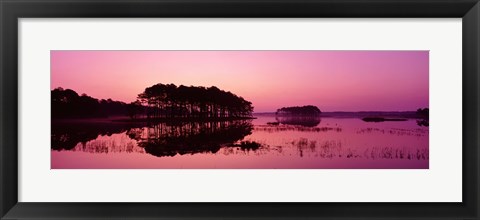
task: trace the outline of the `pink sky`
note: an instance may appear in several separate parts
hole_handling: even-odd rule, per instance
[[[423,51],[51,51],[51,89],[59,87],[73,89],[80,94],[84,93],[98,99],[110,99],[128,102],[136,100],[137,95],[147,87],[159,83],[192,86],[215,86],[243,97],[252,102],[256,112],[271,112],[281,107],[303,105],[316,105],[323,111],[406,111],[429,106],[429,51]]]

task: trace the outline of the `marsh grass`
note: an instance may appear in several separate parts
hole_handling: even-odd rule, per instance
[[[105,154],[112,153],[145,153],[145,150],[137,145],[135,141],[130,139],[126,137],[121,136],[117,138],[111,139],[104,136],[99,136],[98,138],[87,142],[78,143],[71,151],[78,151],[92,153],[101,153]]]
[[[300,139],[288,142],[292,147],[296,148],[300,157],[304,156],[307,149],[317,157],[330,159],[339,158],[353,158],[376,159],[394,159],[417,160],[429,160],[429,153],[428,148],[411,149],[404,147],[370,147],[366,148],[360,152],[357,148],[348,147],[344,147],[342,141],[336,140],[331,140],[320,142],[313,140],[309,140],[306,138],[298,138]]]
[[[382,147],[375,146],[364,148],[366,147],[345,146],[345,142],[341,140],[326,140],[310,139],[301,137],[284,142],[284,144],[269,146],[265,141],[248,140],[244,140],[222,146],[222,153],[226,155],[232,154],[263,155],[273,153],[283,155],[293,155],[315,157],[326,159],[334,159],[338,158],[351,159],[359,158],[373,160],[381,159],[404,160],[429,160],[429,152],[428,147],[419,148],[399,147],[390,146]],[[135,133],[125,133],[123,136],[118,134],[114,137],[100,135],[92,141],[78,143],[73,150],[91,153],[99,153],[103,154],[114,153],[146,153],[145,148],[139,147],[137,142],[130,137],[139,135]],[[357,133],[379,132],[381,133],[399,135],[424,135],[422,129],[406,130],[408,129],[388,129],[368,128],[366,129],[358,130]],[[302,128],[305,129],[319,131],[339,131],[337,129],[324,127],[325,128]],[[299,129],[295,126],[277,126],[282,130],[288,129],[295,130]]]
[[[362,129],[358,129],[355,134],[364,134],[377,133],[394,135],[399,136],[418,136],[418,137],[427,135],[428,133],[429,132],[423,129],[403,129],[395,128],[389,129],[369,128],[366,128]]]

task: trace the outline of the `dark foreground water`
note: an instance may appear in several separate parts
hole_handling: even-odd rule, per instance
[[[366,122],[357,117],[288,118],[277,118],[273,115],[262,115],[252,120],[240,120],[227,122],[179,123],[160,123],[154,124],[138,123],[74,122],[52,123],[51,169],[146,169],[167,168],[171,169],[224,168],[262,169],[267,168],[292,169],[368,169],[372,168],[387,169],[429,169],[429,134],[428,127],[421,126],[414,118],[406,121]]]

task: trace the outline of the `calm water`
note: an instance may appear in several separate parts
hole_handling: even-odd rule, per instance
[[[335,169],[339,168],[356,169],[376,168],[385,169],[429,169],[429,134],[428,127],[419,126],[416,120],[378,122],[380,123],[365,122],[358,118],[351,117],[347,118],[328,117],[316,118],[277,118],[265,115],[252,120],[241,120],[229,122],[141,124],[117,123],[61,123],[52,125],[51,168],[56,169],[69,169],[73,168],[86,169],[124,168],[128,169],[157,168],[268,168],[291,169]]]

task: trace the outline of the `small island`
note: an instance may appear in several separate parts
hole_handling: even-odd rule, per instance
[[[290,116],[319,116],[321,113],[320,109],[318,107],[311,105],[308,105],[304,106],[284,107],[277,110],[275,114],[277,115]]]
[[[383,116],[388,116],[390,117],[376,116],[371,116],[363,117],[362,120],[366,122],[375,122],[396,121],[407,121],[409,117],[410,118],[415,118],[417,119],[417,123],[419,126],[423,126],[428,127],[429,125],[429,108],[420,108],[415,112],[406,112],[402,114],[396,115],[385,115]]]
[[[321,111],[318,107],[311,105],[305,105],[307,106],[302,106],[284,107],[277,110],[275,114],[276,116],[276,122],[271,122],[266,124],[273,125],[277,125],[281,124],[288,125],[298,125],[308,127],[312,127],[317,126],[320,122],[320,117]]]

